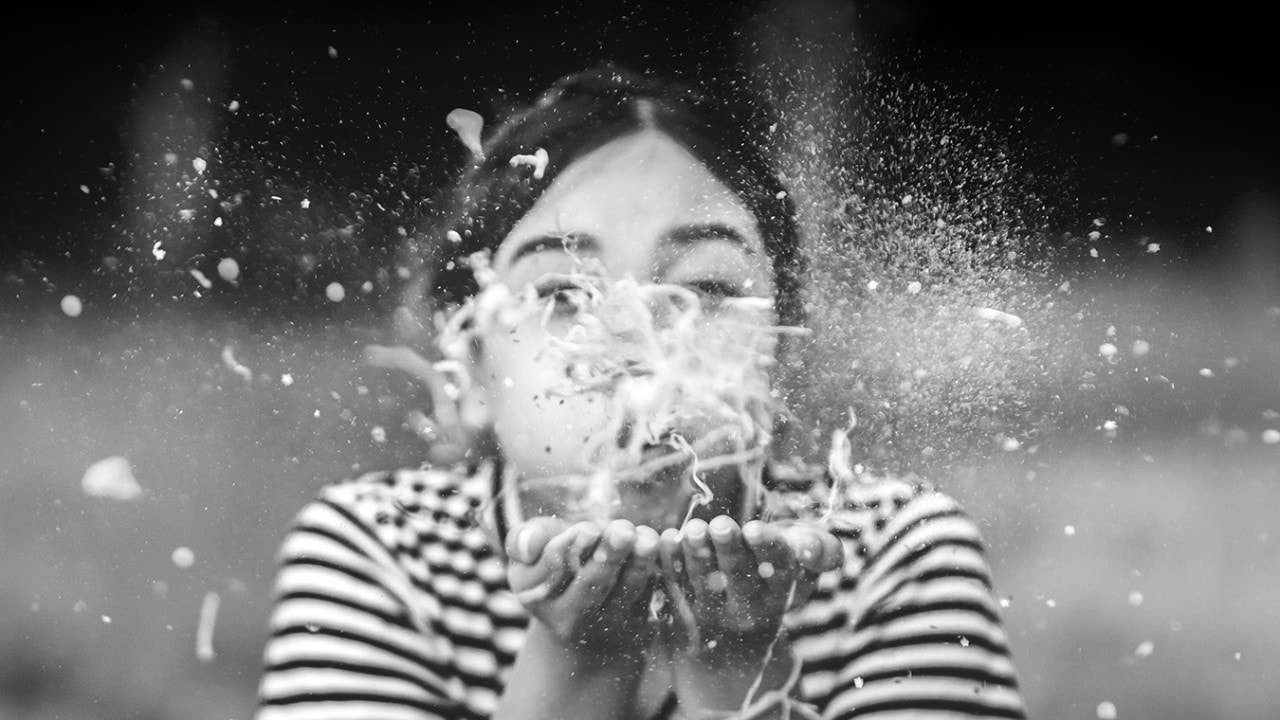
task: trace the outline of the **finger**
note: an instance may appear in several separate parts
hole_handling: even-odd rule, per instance
[[[717,568],[713,544],[710,538],[707,522],[696,518],[689,521],[684,528],[682,542],[685,582],[694,603],[710,603],[718,606],[723,603],[723,593],[727,586],[727,579]]]
[[[573,580],[576,574],[576,566],[572,565],[569,557],[570,549],[579,539],[581,528],[574,526],[565,528],[544,542],[539,534],[515,539],[515,553],[527,553],[521,557],[537,557],[533,564],[513,563],[508,567],[508,577],[511,588],[524,603],[538,602],[561,595]],[[539,523],[535,520],[529,522],[537,533],[564,526],[564,522],[554,521],[555,524]],[[535,553],[538,543],[542,545],[540,553]],[[523,527],[519,534],[525,533]]]
[[[538,517],[517,525],[507,535],[505,545],[507,555],[515,562],[527,565],[531,565],[537,562],[549,541],[568,527],[563,521],[550,517]]]
[[[825,551],[822,536],[826,532],[818,529],[795,525],[786,529],[787,540],[798,563],[805,572],[812,573],[823,572]]]
[[[630,553],[618,576],[613,595],[608,599],[611,603],[615,602],[624,607],[648,610],[647,606],[652,596],[656,579],[656,568],[660,542],[658,534],[652,527],[641,526],[634,531],[634,538]]]
[[[734,520],[726,515],[714,517],[707,527],[714,547],[717,567],[725,576],[726,580],[733,585],[746,578],[757,578],[757,564],[754,557],[744,542],[740,527]]]
[[[798,572],[799,567],[795,561],[793,553],[781,528],[773,524],[752,520],[743,527],[743,538],[753,555],[756,562],[756,574],[771,588],[788,585]]]

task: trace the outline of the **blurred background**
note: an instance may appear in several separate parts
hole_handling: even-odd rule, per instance
[[[813,316],[845,354],[821,365],[821,382],[851,388],[833,402],[859,411],[854,444],[870,467],[923,474],[961,499],[983,528],[1032,718],[1274,718],[1280,707],[1280,525],[1280,193],[1276,113],[1265,98],[1275,66],[1262,18],[1206,6],[1189,16],[1157,3],[1052,5],[805,1],[675,9],[642,3],[570,2],[513,10],[475,6],[270,9],[221,3],[72,12],[41,8],[6,25],[0,51],[8,68],[0,156],[0,718],[249,718],[277,545],[292,516],[325,483],[353,473],[418,464],[426,448],[407,419],[425,400],[408,374],[364,362],[365,347],[387,342],[403,262],[395,250],[467,153],[444,119],[457,106],[491,117],[564,73],[603,59],[710,80],[742,73],[778,117],[778,148],[815,233],[852,240],[815,245]],[[1016,333],[974,324],[973,306],[1020,318]],[[933,259],[905,258],[909,246]]]

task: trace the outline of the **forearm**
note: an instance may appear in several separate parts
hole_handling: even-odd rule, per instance
[[[731,649],[719,648],[694,655],[685,653],[676,658],[675,682],[683,717],[700,719],[749,717],[753,720],[769,720],[786,716],[780,698],[791,695],[791,677],[794,666],[793,658],[784,639],[779,639],[763,657],[758,652],[738,653]],[[744,709],[750,711],[745,715],[740,715]]]
[[[579,718],[595,720],[632,718],[640,679],[643,674],[643,655],[640,651],[605,654],[570,650],[556,641],[541,623],[533,619],[527,634],[525,646],[520,652],[493,720],[535,720],[542,719],[571,720]]]

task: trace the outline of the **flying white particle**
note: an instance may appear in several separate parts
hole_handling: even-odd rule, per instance
[[[337,303],[343,301],[345,297],[345,288],[339,282],[331,282],[326,288],[325,293],[327,298],[332,302]]]
[[[94,463],[86,470],[81,483],[82,489],[87,495],[122,501],[134,500],[141,496],[142,490],[134,476],[129,461],[121,456],[112,456]]]
[[[511,157],[509,162],[512,167],[522,166],[520,165],[528,166],[533,168],[533,179],[540,180],[544,177],[545,171],[549,161],[549,157],[546,150],[542,148],[537,148],[533,154],[517,154]]]
[[[63,313],[68,316],[74,318],[79,316],[83,310],[83,304],[79,297],[75,295],[65,295],[60,302],[60,307]]]
[[[197,157],[192,160],[192,168],[199,174],[203,174],[207,168],[207,161],[203,158]]]
[[[247,385],[252,382],[252,371],[246,366],[240,363],[234,356],[232,345],[225,345],[220,356],[225,367],[241,377]]]
[[[194,563],[195,558],[194,553],[189,547],[181,546],[174,549],[171,556],[171,560],[176,567],[184,569],[190,568]]]
[[[478,113],[465,109],[459,108],[451,111],[446,118],[447,125],[456,132],[459,138],[475,157],[484,157],[480,137],[484,124],[483,118]]]
[[[228,257],[220,260],[217,267],[217,272],[222,279],[227,282],[233,283],[237,280],[240,273],[240,268],[237,261],[233,258]]]
[[[1107,701],[1103,701],[1097,705],[1096,714],[1099,720],[1115,720],[1117,717],[1117,709],[1114,703]]]
[[[213,637],[216,618],[221,598],[217,592],[208,591],[203,598],[200,610],[196,636],[196,657],[202,662],[211,662],[217,657],[213,645]]]

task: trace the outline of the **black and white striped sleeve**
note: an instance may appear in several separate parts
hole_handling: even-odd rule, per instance
[[[354,492],[353,485],[332,487],[301,512],[280,548],[274,602],[259,689],[257,720],[423,720],[455,716],[456,704],[450,700],[447,642],[434,642],[427,628],[429,611],[374,528],[351,509],[356,505],[343,494]]]

